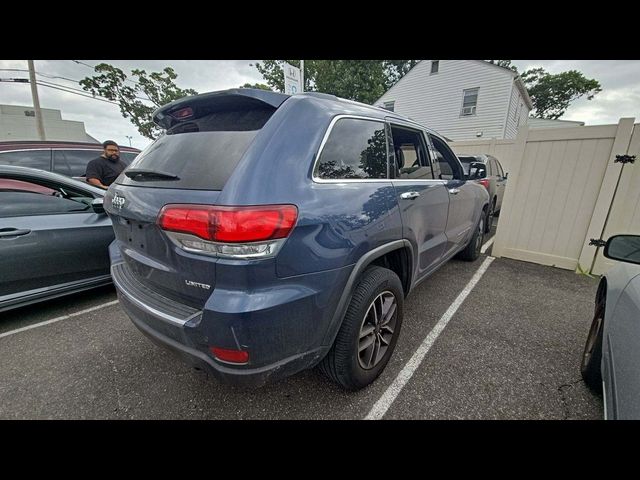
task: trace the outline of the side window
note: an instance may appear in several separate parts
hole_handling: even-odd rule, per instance
[[[90,198],[70,196],[75,195],[79,192],[64,191],[70,197],[65,199],[63,191],[24,179],[17,179],[5,177],[0,177],[0,217],[60,214],[91,211]]]
[[[388,163],[387,158],[387,144],[384,123],[377,121],[345,118],[337,121],[334,125],[321,153],[313,175],[325,179],[350,179],[387,178]]]
[[[434,166],[436,163],[439,167],[439,173],[436,178],[444,180],[458,179],[462,179],[463,176],[459,162],[455,155],[445,143],[437,137],[432,135],[428,135],[434,147]]]
[[[391,131],[396,163],[396,178],[403,179],[433,179],[434,177],[423,135],[420,131],[394,125],[391,125]]]
[[[498,173],[498,174],[502,179],[504,176],[504,172],[499,161],[496,158],[495,162],[497,167]]]
[[[70,177],[77,176],[83,176],[85,173],[87,163],[101,155],[101,151],[83,150],[54,150],[53,155],[53,171]]]
[[[138,154],[134,152],[124,152],[120,151],[120,157],[123,162],[128,166],[132,163],[132,161],[136,158]]]
[[[489,157],[486,164],[487,166],[487,176],[494,176],[496,173],[496,169],[494,168],[494,164],[493,159]]]
[[[9,152],[0,152],[0,164],[9,165],[20,166],[41,169],[50,171],[51,167],[51,150],[47,149],[45,150],[32,150]]]

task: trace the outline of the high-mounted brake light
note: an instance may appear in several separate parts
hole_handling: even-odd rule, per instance
[[[170,113],[171,116],[176,119],[181,120],[189,118],[193,116],[193,109],[190,107],[187,107],[180,109]]]
[[[183,204],[169,204],[162,208],[158,218],[158,225],[169,234],[170,238],[181,247],[193,252],[232,257],[264,257],[273,256],[294,227],[297,219],[297,206],[291,205],[242,206],[237,207]]]

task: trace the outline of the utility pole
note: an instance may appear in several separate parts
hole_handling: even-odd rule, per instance
[[[130,147],[132,146],[131,143],[132,136],[126,135],[125,134],[126,139],[127,137],[129,141],[129,145]]]
[[[35,72],[34,64],[33,60],[28,60],[29,74],[32,95],[33,99],[33,103],[35,111],[36,124],[38,135],[40,140],[45,140],[45,134],[39,100],[37,89],[36,79]]]

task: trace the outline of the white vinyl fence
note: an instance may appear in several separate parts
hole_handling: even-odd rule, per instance
[[[618,155],[640,155],[640,125],[634,125],[634,118],[622,118],[617,125],[586,126],[556,129],[530,129],[524,125],[515,140],[487,140],[452,142],[451,146],[456,153],[490,153],[498,158],[509,175],[492,254],[498,257],[506,257],[590,273],[601,274],[614,263],[602,257],[601,248],[588,245],[591,238],[604,239],[619,233],[640,233],[640,158],[635,164],[616,161]]]

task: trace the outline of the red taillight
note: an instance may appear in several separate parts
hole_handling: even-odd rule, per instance
[[[295,225],[297,218],[297,207],[293,205],[278,205],[238,207],[178,204],[171,204],[164,206],[159,215],[158,224],[164,230],[192,234],[204,239],[217,242],[234,243],[251,242],[286,238]]]
[[[490,183],[488,179],[481,179],[476,181],[479,183],[489,190],[489,187]]]
[[[248,363],[249,359],[249,353],[246,351],[238,350],[224,349],[216,347],[210,347],[210,350],[216,358],[222,361],[241,364]]]

